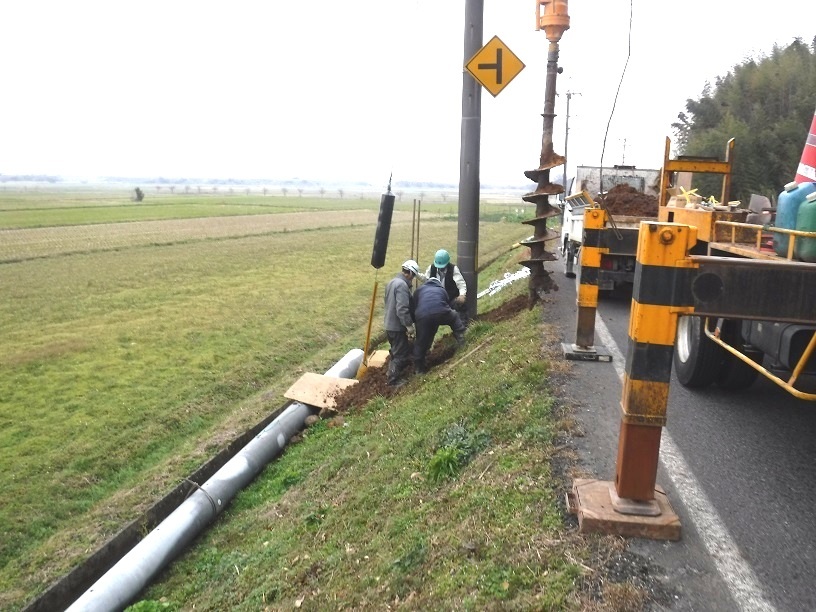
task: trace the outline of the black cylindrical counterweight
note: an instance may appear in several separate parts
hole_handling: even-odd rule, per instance
[[[390,231],[393,211],[395,200],[395,196],[389,191],[381,196],[380,207],[371,260],[371,265],[377,269],[384,267]]]

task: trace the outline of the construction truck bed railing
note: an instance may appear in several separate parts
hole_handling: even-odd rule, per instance
[[[740,252],[734,248],[744,247],[748,244],[752,245],[751,253],[744,253],[755,258],[758,254],[762,255],[762,246],[763,234],[784,234],[790,237],[788,244],[786,257],[783,259],[793,260],[796,238],[816,238],[816,232],[812,232],[731,221],[715,221],[715,226],[730,228],[730,241],[726,243],[719,242],[709,244],[709,253],[714,249],[727,250],[733,252]],[[763,257],[772,258],[779,257],[776,253],[766,252]],[[745,240],[745,234],[754,233],[754,237],[750,242]],[[732,248],[724,249],[720,248],[722,244],[729,244]]]

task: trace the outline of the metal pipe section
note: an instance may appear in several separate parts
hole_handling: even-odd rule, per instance
[[[186,548],[193,539],[210,524],[240,490],[249,484],[266,465],[281,453],[290,439],[304,427],[304,421],[312,412],[312,407],[295,401],[186,500],[66,610],[70,612],[98,612],[122,610],[147,586],[152,578]],[[363,359],[363,350],[353,349],[324,374],[336,378],[354,378]]]

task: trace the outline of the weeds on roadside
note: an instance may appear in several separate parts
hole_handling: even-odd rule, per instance
[[[455,477],[459,470],[469,462],[474,455],[486,447],[489,442],[489,436],[484,430],[471,431],[463,420],[448,427],[442,432],[437,448],[429,462],[427,471],[429,480],[436,483],[447,478]]]

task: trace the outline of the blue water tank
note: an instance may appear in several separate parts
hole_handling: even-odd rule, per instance
[[[776,227],[792,230],[796,229],[797,218],[800,205],[810,193],[816,192],[816,183],[810,182],[798,183],[792,182],[785,185],[784,189],[780,194],[778,198],[775,223]],[[789,235],[782,233],[774,233],[773,244],[776,254],[781,257],[787,257],[789,245]]]

